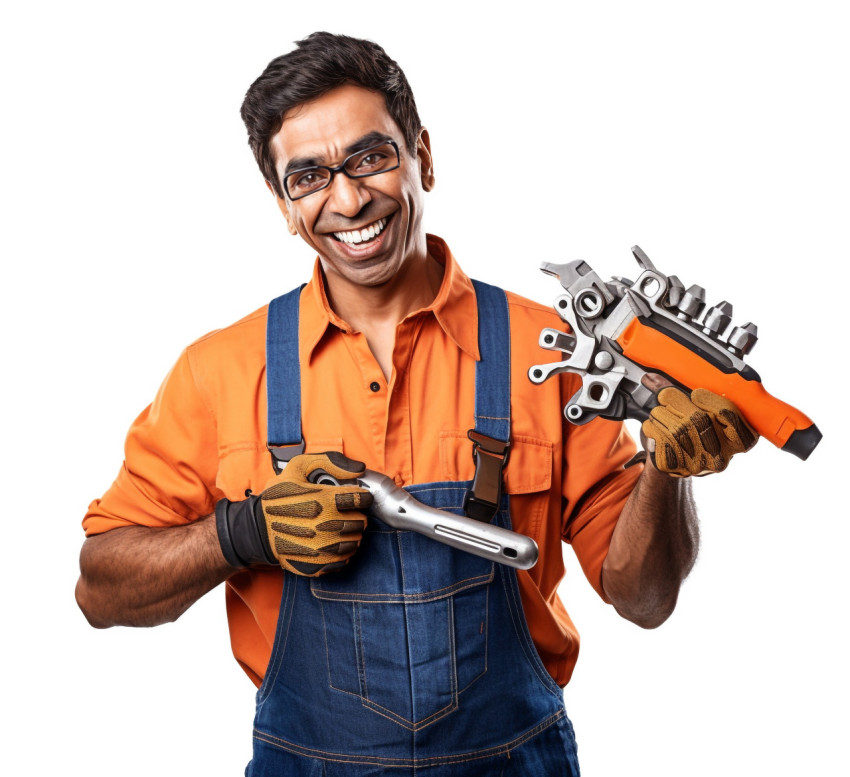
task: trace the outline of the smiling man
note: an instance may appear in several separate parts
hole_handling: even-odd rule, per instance
[[[225,580],[233,654],[258,688],[251,775],[372,775],[385,770],[397,775],[578,775],[575,739],[562,696],[578,655],[578,634],[556,590],[565,573],[561,543],[571,543],[590,585],[623,616],[646,628],[668,618],[697,553],[697,529],[686,478],[668,476],[725,467],[731,454],[755,442],[720,446],[714,411],[697,409],[680,391],[668,406],[668,435],[654,418],[644,428],[666,454],[645,465],[621,425],[601,420],[568,428],[560,410],[578,386],[570,374],[536,387],[525,377],[541,328],[562,325],[553,310],[466,277],[443,240],[422,230],[423,203],[435,180],[430,145],[406,78],[376,43],[318,32],[269,65],[247,92],[242,111],[257,162],[292,234],[300,236],[318,255],[312,279],[251,315],[188,346],[128,435],[124,466],[112,487],[88,509],[77,600],[93,626],[152,625],[176,619],[199,597]],[[539,563],[522,572],[386,525],[369,512],[373,496],[356,481],[366,467],[385,473],[423,503],[528,535],[539,545]],[[340,484],[315,483],[320,469]],[[682,471],[670,463],[693,460],[699,465]]]

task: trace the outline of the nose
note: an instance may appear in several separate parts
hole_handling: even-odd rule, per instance
[[[366,186],[362,185],[361,181],[350,178],[341,172],[335,174],[329,188],[329,194],[327,204],[333,212],[351,218],[355,217],[372,199]]]

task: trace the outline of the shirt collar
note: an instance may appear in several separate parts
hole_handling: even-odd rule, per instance
[[[427,239],[428,253],[445,267],[441,286],[433,302],[425,308],[412,314],[433,313],[441,327],[458,347],[477,361],[480,357],[478,346],[478,319],[474,288],[470,280],[460,268],[447,245],[441,238],[428,234]],[[314,351],[331,326],[344,332],[351,331],[351,327],[336,315],[328,303],[320,263],[317,257],[312,277],[301,297],[300,320],[302,356],[311,359]]]

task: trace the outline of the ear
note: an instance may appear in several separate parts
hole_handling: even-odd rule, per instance
[[[431,151],[429,135],[427,129],[423,128],[420,132],[417,147],[417,155],[419,160],[422,186],[427,193],[433,189],[435,181],[433,162]]]
[[[278,207],[282,214],[286,222],[289,233],[294,236],[298,234],[293,222],[289,209],[288,203],[283,199],[278,196],[270,182],[267,179],[265,182],[268,189],[272,193],[276,200]]]
[[[292,217],[288,209],[285,204],[278,197],[278,202],[287,225],[287,229],[291,235],[296,236],[298,233],[293,221]]]

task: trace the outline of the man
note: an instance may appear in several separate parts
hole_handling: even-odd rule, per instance
[[[234,655],[259,688],[251,774],[448,774],[578,774],[575,743],[561,694],[577,659],[578,635],[556,593],[564,573],[560,542],[571,542],[591,584],[620,614],[646,628],[667,619],[696,554],[698,533],[686,475],[724,469],[732,453],[751,447],[756,438],[722,398],[703,393],[690,398],[658,381],[660,407],[644,426],[656,463],[642,464],[622,426],[605,420],[567,428],[561,410],[576,388],[573,376],[533,386],[519,357],[544,327],[561,325],[552,310],[466,278],[443,241],[422,230],[423,196],[435,185],[430,143],[403,73],[379,46],[318,32],[272,63],[248,91],[242,111],[255,157],[291,231],[319,254],[311,283],[189,346],[128,434],[124,468],[104,498],[93,502],[86,517],[77,600],[92,625],[153,625],[175,619],[203,594],[225,580]],[[355,483],[365,467],[385,473],[423,502],[531,535],[540,547],[540,561],[528,572],[514,571],[365,517],[372,497]],[[342,482],[333,486],[314,483],[321,470]]]

